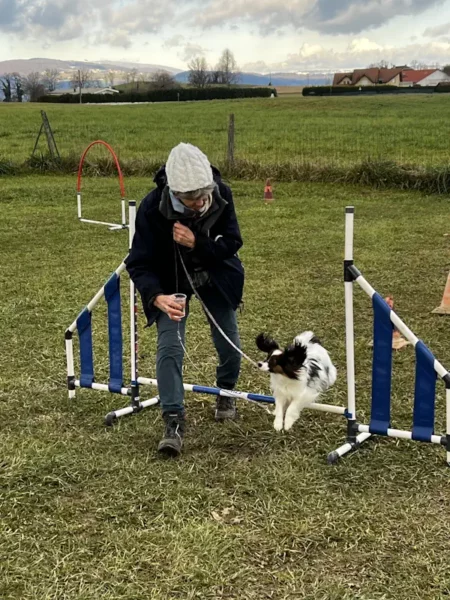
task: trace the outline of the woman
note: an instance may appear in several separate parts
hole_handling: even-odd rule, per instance
[[[158,334],[157,365],[157,377],[165,431],[157,450],[169,456],[177,456],[181,452],[185,430],[184,394],[182,372],[186,320],[189,313],[189,301],[193,294],[192,284],[217,323],[236,346],[240,347],[236,311],[242,300],[244,280],[244,271],[237,253],[243,244],[234,207],[231,190],[222,182],[219,171],[213,167],[201,150],[190,144],[181,143],[171,151],[165,167],[161,168],[154,178],[157,187],[142,202],[137,213],[135,234],[130,254],[126,261],[127,269],[141,296],[148,324],[156,322]],[[215,326],[210,322],[213,341],[220,361],[217,371],[217,387],[232,390],[238,379],[240,368],[240,355],[223,337]],[[216,400],[216,420],[235,419],[237,415],[235,399],[218,396]],[[172,295],[177,292],[187,295],[185,313]]]

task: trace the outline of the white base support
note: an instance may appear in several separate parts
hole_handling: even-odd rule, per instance
[[[400,439],[412,440],[412,431],[393,429],[388,429],[386,436],[395,438]],[[432,435],[430,442],[433,444],[442,445],[442,436],[436,435]],[[368,425],[358,425],[358,431],[362,433],[369,433],[369,429],[370,429]]]
[[[126,416],[140,412],[144,409],[150,407],[155,406],[159,404],[159,397],[155,397],[147,400],[142,401],[136,406],[130,405],[124,408],[113,411],[107,414],[105,418],[105,425],[112,426],[115,421],[120,418]]]
[[[110,392],[108,384],[95,383],[92,383],[90,387],[85,389],[93,389],[99,391],[103,391]],[[128,396],[129,394],[129,388],[123,387],[121,389],[121,395]],[[75,386],[80,388],[82,387],[80,384],[80,380],[75,380]]]
[[[328,464],[334,464],[343,456],[354,450],[358,449],[361,444],[372,436],[369,425],[363,425],[361,424],[356,426],[359,433],[356,438],[356,442],[348,442],[343,445],[328,455]],[[413,440],[412,431],[393,429],[387,429],[387,434],[379,437],[389,437],[398,439]],[[445,436],[431,435],[430,443],[438,445],[445,445]],[[450,454],[447,452],[447,461],[450,466]]]
[[[87,219],[83,218],[79,218],[79,221],[83,223],[95,224],[108,226],[111,230],[120,230],[128,228],[128,226],[126,225],[110,223],[111,222],[105,222]]]
[[[371,437],[371,433],[360,433],[356,438],[356,442],[352,443],[348,442],[329,454],[327,459],[329,464],[334,464],[342,457],[352,451],[358,449],[361,444]]]

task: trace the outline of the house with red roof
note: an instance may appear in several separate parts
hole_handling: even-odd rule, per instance
[[[450,75],[439,69],[428,69],[416,70],[405,67],[396,67],[394,68],[379,68],[357,69],[352,72],[336,73],[334,77],[333,86],[339,86],[343,85],[362,86],[391,85],[400,87],[427,86],[436,86],[442,83],[450,82]]]
[[[333,85],[373,86],[374,85],[394,85],[399,86],[401,81],[401,75],[403,71],[403,67],[399,67],[397,68],[379,68],[357,69],[350,73],[336,73],[334,77]]]
[[[442,83],[448,82],[450,85],[450,76],[440,69],[424,69],[420,70],[411,70],[403,72],[402,78],[401,87],[412,87],[416,85],[423,86],[436,86]]]

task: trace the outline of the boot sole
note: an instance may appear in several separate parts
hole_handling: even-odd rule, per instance
[[[163,440],[158,446],[158,452],[162,455],[168,458],[174,458],[178,457],[181,453],[182,447],[174,441],[168,440]]]
[[[237,411],[216,411],[215,415],[215,419],[217,422],[232,421],[237,421],[239,418]]]

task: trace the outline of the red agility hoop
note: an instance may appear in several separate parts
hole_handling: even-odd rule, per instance
[[[82,222],[106,225],[112,229],[120,229],[128,227],[126,222],[125,201],[125,189],[123,176],[118,158],[112,147],[104,141],[100,140],[97,140],[90,143],[83,153],[79,163],[77,179],[77,193],[78,215],[78,219]],[[96,145],[101,145],[107,148],[114,160],[117,169],[121,194],[122,214],[122,224],[117,224],[87,219],[82,218],[81,203],[81,190],[83,166],[86,157],[91,148]]]

